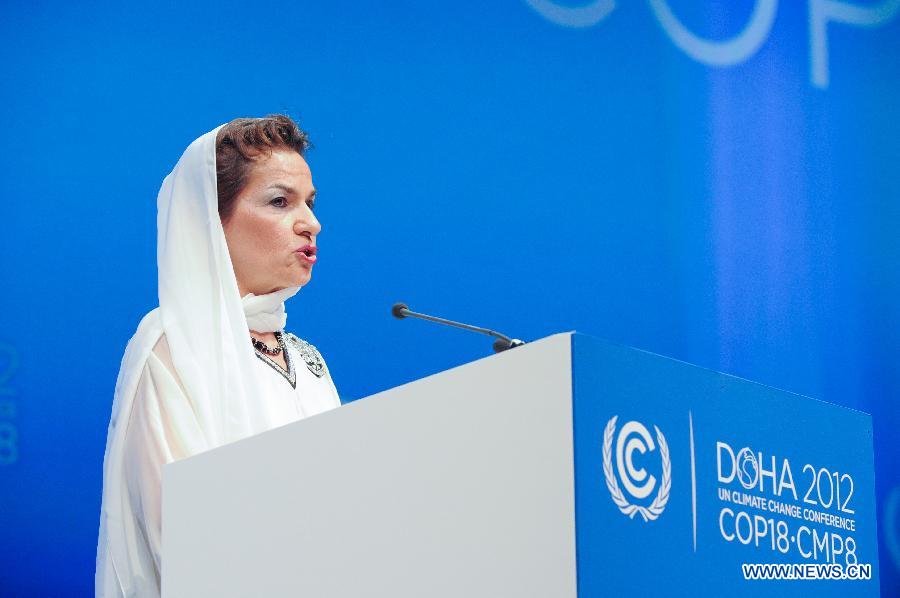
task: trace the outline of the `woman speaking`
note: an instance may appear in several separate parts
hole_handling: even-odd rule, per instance
[[[288,116],[276,115],[258,119],[238,119],[208,132],[191,143],[164,182],[158,196],[158,255],[159,307],[145,316],[127,347],[116,384],[104,463],[104,477],[95,584],[97,596],[159,596],[161,563],[161,472],[164,464],[340,406],[340,401],[324,361],[314,346],[284,331],[286,316],[284,302],[309,281],[317,258],[317,240],[321,227],[313,211],[315,188],[304,156],[309,139]]]

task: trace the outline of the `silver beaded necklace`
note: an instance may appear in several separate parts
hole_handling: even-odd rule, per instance
[[[263,342],[250,335],[251,343],[256,350],[268,355],[275,356],[279,355],[283,350],[284,346],[281,333],[277,331],[274,333],[278,346],[274,348],[270,348]]]

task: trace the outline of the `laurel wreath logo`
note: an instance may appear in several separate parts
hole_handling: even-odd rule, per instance
[[[658,427],[654,425],[662,462],[662,477],[658,492],[652,503],[647,507],[629,503],[620,489],[612,466],[612,447],[618,416],[613,416],[605,427],[603,443],[603,469],[607,486],[613,501],[622,513],[633,519],[636,513],[641,515],[645,522],[656,520],[663,511],[669,498],[671,483],[671,464],[668,446],[664,436]]]

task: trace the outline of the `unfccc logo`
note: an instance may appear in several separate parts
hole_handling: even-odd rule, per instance
[[[633,519],[636,513],[641,515],[645,522],[657,519],[663,511],[669,498],[671,483],[671,465],[668,446],[665,437],[658,427],[654,426],[657,444],[645,426],[637,421],[626,422],[616,435],[617,415],[609,420],[604,431],[603,448],[603,468],[607,487],[614,502],[622,513]],[[657,487],[657,479],[644,469],[634,466],[634,452],[643,454],[656,450],[658,445],[661,461],[662,475],[655,498],[648,507],[631,503],[624,495],[618,484],[619,478],[627,493],[634,499],[639,500],[646,499]],[[616,468],[618,477],[613,469],[613,449],[615,437]]]

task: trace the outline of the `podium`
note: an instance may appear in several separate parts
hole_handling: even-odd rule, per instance
[[[163,480],[163,541],[162,586],[164,597],[456,597],[735,596],[875,596],[879,595],[871,418],[865,414],[584,335],[569,333],[553,336],[391,389],[331,411],[165,466]],[[781,580],[751,579],[765,570],[755,565],[780,565]],[[869,579],[820,579],[836,573]]]

